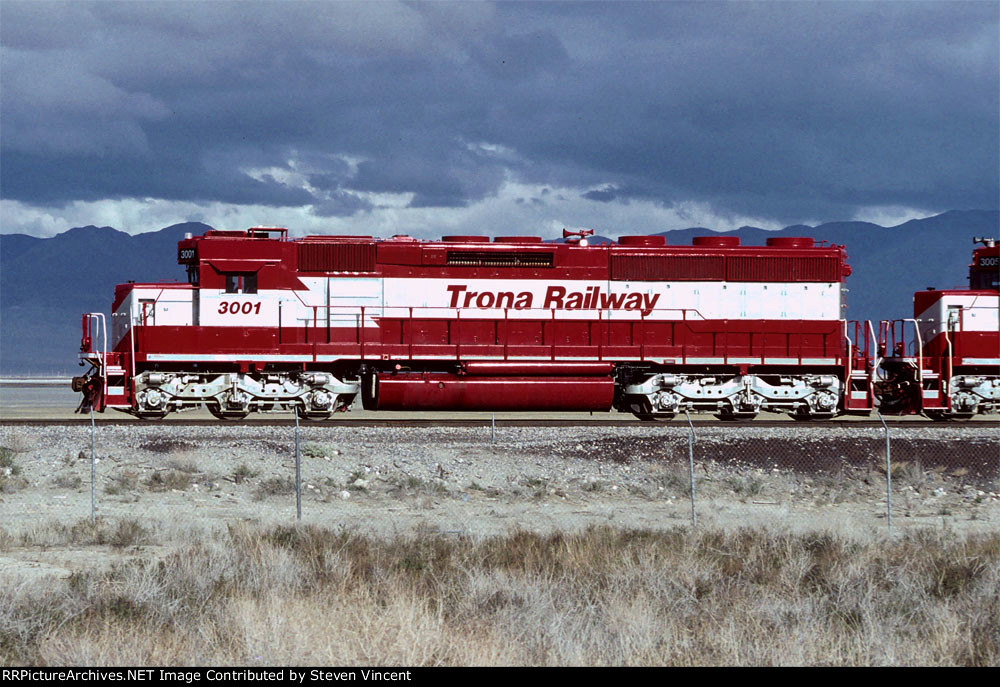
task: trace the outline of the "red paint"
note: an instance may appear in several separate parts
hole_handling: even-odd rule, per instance
[[[541,361],[537,362],[479,362],[465,362],[462,367],[465,374],[472,376],[518,376],[533,377],[556,376],[609,376],[613,371],[615,364],[608,362],[584,362],[574,363]]]
[[[666,238],[662,236],[623,236],[618,239],[618,244],[622,246],[655,247],[662,247],[666,245]]]
[[[815,277],[840,282],[849,269],[842,246],[808,247],[804,243],[812,239],[770,239],[770,246],[740,246],[738,236],[712,236],[695,238],[693,246],[666,246],[664,237],[652,236],[623,237],[617,245],[582,247],[570,244],[544,244],[536,237],[498,237],[492,244],[486,236],[450,236],[441,241],[417,241],[407,236],[378,241],[367,237],[311,237],[290,241],[268,238],[248,238],[244,232],[210,232],[205,236],[180,241],[178,247],[186,255],[181,264],[192,264],[199,270],[201,287],[222,288],[224,271],[257,271],[261,288],[302,289],[294,275],[298,272],[325,274],[340,272],[366,272],[374,276],[395,277],[549,279],[611,279],[614,260],[624,257],[661,260],[696,261],[702,258],[716,258],[723,261],[714,271],[698,274],[696,278],[718,280],[736,278],[724,265],[728,259],[740,259],[745,266],[743,271],[778,281],[811,281]],[[553,256],[552,268],[446,265],[446,251],[464,251],[463,243],[476,253],[507,252],[512,244],[519,244],[517,249]],[[824,267],[820,274],[807,265],[826,260],[840,269]],[[774,267],[778,258],[786,260],[782,268]],[[671,275],[654,275],[650,279],[669,279]]]
[[[740,246],[740,238],[735,236],[704,236],[702,237],[695,237],[692,242],[693,246],[705,248],[734,248]]]
[[[765,239],[767,247],[784,248],[812,248],[814,245],[814,239],[807,237],[773,237]]]
[[[378,374],[374,408],[380,410],[431,410],[444,411],[467,410],[523,411],[607,411],[612,407],[615,385],[611,377],[461,377],[449,374],[428,373],[424,374]]]
[[[965,359],[985,359],[1000,360],[1000,332],[981,332],[955,331],[949,332],[947,336],[943,333],[936,335],[931,340],[924,342],[923,356],[931,359],[927,364],[935,371],[939,371],[943,368],[947,368],[947,359],[950,355],[953,367],[962,367],[973,364]]]
[[[315,327],[235,327],[135,326],[136,353],[142,360],[146,354],[219,354],[261,357],[293,355],[330,355],[346,360],[372,357],[407,360],[419,357],[423,365],[438,361],[474,361],[485,356],[512,359],[523,357],[543,357],[553,360],[564,357],[584,358],[583,362],[612,362],[622,358],[642,360],[668,358],[685,365],[688,358],[842,358],[847,354],[842,323],[835,321],[651,321],[611,322],[591,320],[468,320],[381,318],[379,328],[327,327],[321,322]],[[130,345],[127,335],[118,345],[118,350],[128,353]]]

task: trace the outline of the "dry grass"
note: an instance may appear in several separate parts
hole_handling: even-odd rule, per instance
[[[18,536],[11,535],[0,529],[0,551],[8,551],[16,547],[37,548],[43,550],[58,548],[96,546],[111,546],[118,549],[134,546],[153,544],[156,537],[154,531],[133,518],[125,518],[114,520],[99,518],[93,523],[87,518],[70,525],[56,522],[48,522],[22,532]]]
[[[254,491],[254,499],[260,501],[264,500],[271,496],[287,495],[296,493],[296,483],[291,477],[275,477],[262,480]]]
[[[36,446],[36,442],[30,432],[15,429],[8,433],[3,446],[14,453],[26,453],[32,451]]]
[[[241,484],[257,476],[260,472],[250,469],[245,463],[241,463],[234,471],[231,477],[232,481],[236,484]]]
[[[77,475],[71,475],[61,474],[53,477],[53,484],[59,488],[70,489],[79,489],[83,484],[83,479]]]
[[[1000,660],[1000,535],[959,538],[926,533],[895,540],[856,541],[827,534],[795,535],[750,531],[643,531],[597,528],[576,534],[539,535],[526,532],[476,540],[422,534],[386,540],[312,527],[233,527],[157,559],[137,554],[109,570],[85,572],[46,587],[12,583],[0,587],[0,659],[1,663],[73,665],[136,664],[306,664],[495,665],[879,664],[996,665]],[[65,540],[129,546],[153,543],[156,537],[133,520],[119,523],[80,524],[64,532]]]
[[[0,494],[5,493],[12,493],[27,486],[27,482],[21,475],[22,471],[20,465],[17,464],[15,456],[18,451],[6,446],[0,447]]]
[[[165,471],[156,471],[151,474],[144,483],[150,491],[159,492],[171,490],[182,491],[190,487],[192,483],[192,477],[190,472],[173,469]]]
[[[121,495],[130,494],[136,491],[139,485],[140,479],[140,475],[137,471],[129,469],[125,469],[110,477],[104,487],[104,493],[111,495]]]

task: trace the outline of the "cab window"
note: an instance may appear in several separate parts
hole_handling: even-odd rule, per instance
[[[257,273],[225,273],[225,293],[234,293],[257,294]]]

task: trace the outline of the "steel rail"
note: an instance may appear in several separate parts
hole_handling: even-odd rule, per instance
[[[600,419],[520,419],[497,418],[494,426],[490,417],[463,419],[448,418],[438,419],[413,418],[395,419],[382,418],[372,419],[335,419],[307,422],[303,427],[329,428],[346,427],[587,427],[609,427],[686,428],[683,422],[650,423],[623,419],[606,420]],[[96,418],[96,424],[102,426],[128,426],[153,428],[178,426],[197,427],[253,426],[260,427],[287,427],[290,421],[286,418],[249,418],[241,420],[192,419],[143,420],[135,418]],[[757,420],[741,422],[694,419],[694,424],[701,428],[730,428],[737,432],[743,429],[804,428],[809,427],[867,428],[882,428],[883,424],[878,420],[837,420],[804,422]],[[973,420],[958,422],[945,422],[917,419],[890,419],[885,420],[891,426],[901,428],[953,428],[965,431],[979,431],[988,426],[995,432],[996,424],[987,420]],[[6,418],[0,419],[0,427],[83,426],[91,424],[88,416],[77,419],[18,419]]]

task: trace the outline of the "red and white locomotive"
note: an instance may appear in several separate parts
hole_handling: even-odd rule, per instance
[[[562,244],[544,243],[537,237],[446,236],[440,241],[419,241],[409,237],[311,236],[291,241],[283,228],[253,228],[247,231],[213,231],[178,242],[178,261],[187,268],[188,283],[127,283],[116,287],[110,327],[101,314],[84,314],[81,360],[92,368],[73,383],[84,395],[83,408],[113,408],[151,419],[203,404],[219,418],[241,418],[254,411],[295,407],[302,416],[319,420],[351,406],[359,395],[366,410],[624,410],[645,420],[666,419],[686,410],[710,412],[726,419],[749,419],[761,411],[786,413],[800,420],[827,419],[843,413],[867,414],[873,406],[872,326],[843,320],[844,279],[850,272],[843,246],[816,245],[811,238],[770,238],[765,246],[742,246],[736,237],[706,235],[689,246],[668,245],[662,236],[625,236],[613,245],[589,246],[581,234]]]
[[[929,290],[914,293],[914,318],[882,322],[880,340],[881,369],[886,377],[876,383],[876,391],[880,399],[882,412],[921,413],[936,419],[967,419],[977,414],[1000,413],[1000,250],[994,239],[976,238],[984,246],[974,250],[969,270],[969,289]]]

